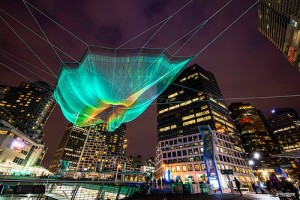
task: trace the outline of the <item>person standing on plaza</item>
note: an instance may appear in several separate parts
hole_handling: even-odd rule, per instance
[[[242,193],[240,188],[241,184],[239,180],[236,179],[236,177],[234,177],[234,180],[239,193],[240,193],[240,196],[242,196]]]

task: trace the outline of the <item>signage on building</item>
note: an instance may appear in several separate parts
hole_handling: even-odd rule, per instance
[[[230,174],[234,174],[232,169],[224,169],[222,170],[221,171],[222,176],[223,175]]]
[[[202,136],[203,142],[203,147],[204,149],[203,156],[206,169],[207,176],[214,188],[217,188],[221,190],[220,181],[218,175],[216,166],[215,157],[214,146],[213,133],[210,127],[211,126],[199,126],[198,128]]]
[[[165,170],[164,173],[164,178],[166,182],[170,182],[171,178],[171,175],[170,170]]]

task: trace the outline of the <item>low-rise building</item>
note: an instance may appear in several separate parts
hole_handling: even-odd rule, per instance
[[[37,143],[32,139],[28,136],[17,129],[5,121],[1,120],[0,123],[0,173],[9,175],[14,174],[31,174],[29,173],[35,174],[33,167],[39,165],[43,159],[46,151],[46,147],[42,144]]]

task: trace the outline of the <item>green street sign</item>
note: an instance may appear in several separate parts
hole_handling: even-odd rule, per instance
[[[228,174],[234,174],[232,169],[223,169],[225,170],[221,170],[221,174],[223,175]]]

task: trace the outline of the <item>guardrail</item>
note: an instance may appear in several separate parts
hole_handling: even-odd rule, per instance
[[[79,200],[83,199],[85,200],[120,199],[132,196],[136,192],[140,192],[142,187],[143,183],[137,182],[125,182],[103,181],[84,181],[62,180],[40,179],[42,180],[32,179],[34,180],[27,179],[29,180],[0,180],[0,197],[8,197],[12,199],[17,199],[22,197],[26,197],[28,199],[47,199],[47,197],[51,197],[52,199],[67,200]]]

